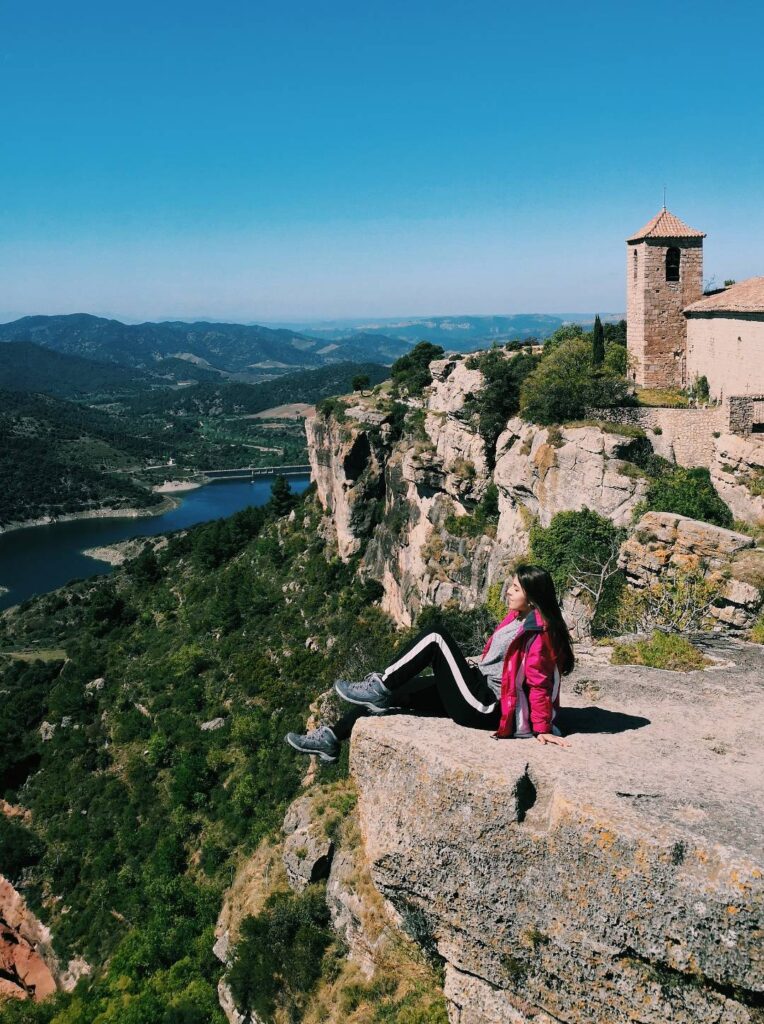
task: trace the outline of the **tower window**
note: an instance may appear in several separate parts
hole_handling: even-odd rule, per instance
[[[635,281],[637,280],[638,268],[638,254],[635,248],[633,255],[633,276]]]
[[[670,247],[666,253],[666,281],[671,282],[678,282],[680,279],[680,249],[676,247]]]

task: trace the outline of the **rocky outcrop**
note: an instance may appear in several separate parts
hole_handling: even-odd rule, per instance
[[[52,950],[50,930],[28,909],[23,898],[6,878],[0,875],[0,996],[30,999],[39,1002],[57,990],[56,973],[58,965]]]
[[[350,765],[358,788],[361,832],[374,883],[405,920],[414,921],[421,941],[432,945],[444,960],[452,1024],[525,1024],[555,1021],[572,1024],[749,1024],[760,1020],[764,1000],[764,963],[761,956],[764,894],[764,834],[760,812],[764,763],[760,743],[764,651],[728,641],[706,652],[726,661],[725,669],[676,675],[643,668],[591,665],[565,681],[564,722],[572,746],[567,750],[546,748],[531,741],[493,741],[488,734],[456,727],[452,722],[397,716],[360,720],[354,732]]]
[[[327,834],[324,823],[316,818],[312,797],[306,795],[293,802],[288,809],[283,825],[283,830],[286,835],[283,850],[283,860],[289,884],[292,889],[299,892],[303,891],[308,885],[328,877],[334,846],[333,841]]]
[[[316,484],[319,500],[330,516],[328,523],[334,534],[340,557],[345,561],[358,551],[362,539],[368,536],[377,520],[379,509],[378,503],[384,492],[384,461],[381,454],[382,434],[379,427],[372,428],[357,420],[339,421],[335,418],[317,415],[305,419],[305,425],[312,479]]]
[[[711,480],[719,494],[732,511],[736,519],[756,525],[764,525],[764,438],[750,435],[745,437],[732,434],[724,434],[714,441],[714,454],[710,467]]]
[[[213,950],[218,959],[228,966],[232,949],[239,938],[242,921],[247,917],[257,915],[262,909],[268,896],[273,892],[287,889],[287,881],[281,857],[281,847],[277,844],[264,840],[260,844],[254,854],[240,865],[231,885],[225,895],[215,928],[215,942]]]
[[[627,459],[635,439],[594,426],[542,428],[515,418],[508,422],[506,430],[498,439],[494,480],[500,492],[500,512],[497,540],[518,556],[526,550],[529,524],[535,518],[545,527],[558,512],[589,508],[610,519],[618,526],[629,523],[636,505],[645,497],[647,480]]]
[[[422,399],[409,402],[407,434],[393,444],[389,425],[373,423],[373,398],[344,411],[341,419],[318,417],[306,421],[310,459],[319,499],[327,512],[341,558],[348,560],[365,544],[362,571],[383,584],[383,607],[400,624],[410,624],[422,606],[454,604],[467,608],[483,602],[492,583],[505,581],[513,563],[527,551],[530,524],[537,518],[545,526],[557,512],[588,507],[620,524],[627,523],[646,490],[646,478],[628,459],[635,437],[614,427],[542,428],[512,418],[498,441],[493,469],[470,401],[485,384],[482,372],[457,359],[432,362],[433,383]],[[499,489],[499,519],[483,531],[453,528],[459,519],[472,516],[492,483]]]
[[[715,588],[719,597],[709,609],[709,614],[719,625],[734,629],[748,628],[753,622],[761,606],[764,583],[764,550],[755,548],[754,540],[744,534],[670,513],[649,512],[642,516],[634,531],[621,548],[621,565],[630,584],[640,590],[668,579],[668,570],[702,572]]]

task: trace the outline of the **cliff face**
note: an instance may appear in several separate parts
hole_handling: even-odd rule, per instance
[[[753,436],[743,437],[731,434],[723,434],[714,441],[714,454],[710,468],[711,478],[719,494],[728,505],[736,519],[753,524],[764,524],[764,438]]]
[[[629,475],[624,459],[634,441],[629,436],[604,431],[598,427],[564,427],[540,428],[516,418],[509,421],[497,444],[497,457],[494,479],[500,493],[500,513],[497,540],[521,555],[527,547],[529,519],[535,517],[546,527],[558,512],[591,508],[620,526],[628,524],[635,507],[645,496],[646,484],[644,477]]]
[[[73,958],[64,968],[53,950],[51,932],[28,907],[25,900],[9,880],[0,874],[0,1004],[3,997],[40,1002],[57,990],[71,991],[81,976],[91,973],[91,966],[81,957]],[[0,800],[0,812],[10,817],[29,818],[29,812]]]
[[[758,742],[764,661],[761,649],[729,643],[708,651],[724,668],[681,676],[640,668],[586,666],[564,684],[569,750],[554,750],[530,741],[494,741],[485,733],[461,729],[447,721],[395,716],[360,721],[354,734],[350,765],[358,788],[361,829],[374,883],[402,916],[415,916],[445,962],[450,1019],[455,1024],[563,1021],[567,1024],[741,1024],[760,1020],[764,996],[764,963],[761,956],[764,833],[759,812],[764,764]]]
[[[526,552],[530,526],[535,517],[546,526],[557,512],[588,507],[624,525],[647,489],[644,477],[630,471],[624,460],[634,438],[597,427],[541,428],[512,418],[496,444],[495,465],[492,469],[469,400],[485,386],[482,373],[460,361],[439,360],[431,364],[433,383],[422,400],[411,403],[410,417],[417,421],[412,433],[395,443],[370,398],[357,404],[343,422],[317,417],[306,421],[309,455],[320,501],[329,514],[341,558],[349,559],[368,537],[361,571],[380,581],[384,589],[383,606],[399,624],[409,625],[422,605],[454,603],[468,608],[484,600],[492,583],[504,581],[513,562]],[[479,531],[460,530],[453,525],[459,518],[472,516],[491,483],[498,489],[498,519],[490,528]]]
[[[358,551],[363,538],[367,537],[374,525],[377,503],[384,492],[383,444],[380,439],[374,438],[370,430],[357,420],[340,423],[336,419],[315,416],[305,420],[305,424],[312,479],[316,484],[321,503],[331,517],[331,527],[335,535],[340,556],[345,561]]]

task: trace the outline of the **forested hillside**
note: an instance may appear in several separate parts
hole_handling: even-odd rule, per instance
[[[0,325],[0,342],[16,341],[31,342],[64,353],[151,371],[157,362],[178,357],[207,369],[231,372],[256,378],[303,367],[317,367],[351,360],[389,362],[411,347],[407,342],[383,337],[359,335],[349,339],[346,352],[343,342],[327,344],[325,340],[284,328],[273,329],[257,325],[200,322],[196,323],[172,322],[128,324],[87,314],[56,316],[33,316]]]
[[[146,460],[159,449],[158,443],[124,428],[111,416],[88,407],[42,395],[0,390],[0,477],[3,483],[0,493],[0,526],[45,516],[66,514],[103,508],[142,508],[160,504],[161,498],[133,480],[131,476],[117,470]]]
[[[253,414],[287,403],[304,403],[313,404],[325,397],[350,391],[355,378],[361,376],[368,378],[369,385],[377,384],[389,376],[389,368],[378,364],[349,362],[321,368],[293,373],[254,385],[231,382],[201,383],[194,387],[180,390],[145,392],[125,403],[132,412],[140,415],[146,413],[201,416],[243,414]]]
[[[95,969],[74,992],[37,1005],[9,1003],[0,1007],[0,1021],[33,1024],[213,1024],[223,1023],[215,989],[221,966],[212,955],[213,925],[236,858],[278,827],[287,803],[297,790],[304,765],[282,742],[286,730],[303,728],[308,705],[341,672],[366,670],[390,652],[394,634],[389,621],[373,603],[379,588],[355,578],[355,565],[328,558],[317,530],[318,510],[311,492],[298,501],[278,487],[270,505],[192,530],[155,555],[150,549],[109,579],[80,584],[36,600],[1,620],[0,646],[65,648],[67,661],[27,662],[0,657],[0,797],[32,810],[31,826],[0,817],[0,863],[52,929],[61,958],[83,954]],[[294,504],[297,516],[277,519]],[[220,718],[219,729],[201,726]],[[331,778],[344,768],[325,769]]]
[[[28,343],[0,344],[0,378],[8,382],[9,390],[0,392],[0,470],[4,485],[0,493],[0,525],[105,508],[144,508],[158,505],[161,500],[150,488],[168,476],[193,475],[202,470],[303,463],[307,461],[303,423],[287,420],[264,423],[250,418],[253,414],[286,403],[312,403],[329,394],[349,391],[358,376],[374,384],[388,376],[387,368],[374,364],[344,363],[296,373],[257,385],[229,382],[211,383],[202,381],[184,388],[157,385],[156,379],[129,369],[51,352]],[[66,401],[53,395],[74,393],[80,401]],[[24,355],[17,374],[13,354]]]
[[[161,384],[168,385],[171,381],[154,379],[147,373],[125,367],[76,356],[63,354],[30,342],[9,342],[0,345],[0,389],[46,393],[57,397],[74,399],[129,394]]]

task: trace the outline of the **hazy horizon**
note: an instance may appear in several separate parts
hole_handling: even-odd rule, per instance
[[[170,322],[189,323],[217,323],[248,326],[262,326],[272,328],[309,328],[355,326],[360,328],[364,325],[403,324],[409,322],[438,319],[508,317],[535,316],[551,316],[574,321],[590,319],[597,315],[604,319],[625,317],[625,311],[604,311],[577,312],[540,310],[526,310],[514,313],[503,311],[494,311],[483,313],[470,312],[409,314],[376,317],[364,316],[302,318],[277,320],[235,320],[201,315],[193,317],[179,316],[170,314],[148,319],[134,319],[111,313],[96,313],[86,310],[73,310],[68,312],[46,313],[27,313],[11,314],[0,312],[0,327],[27,317],[40,316],[65,316],[88,315],[120,322],[126,325],[136,326],[145,323],[163,323]]]

